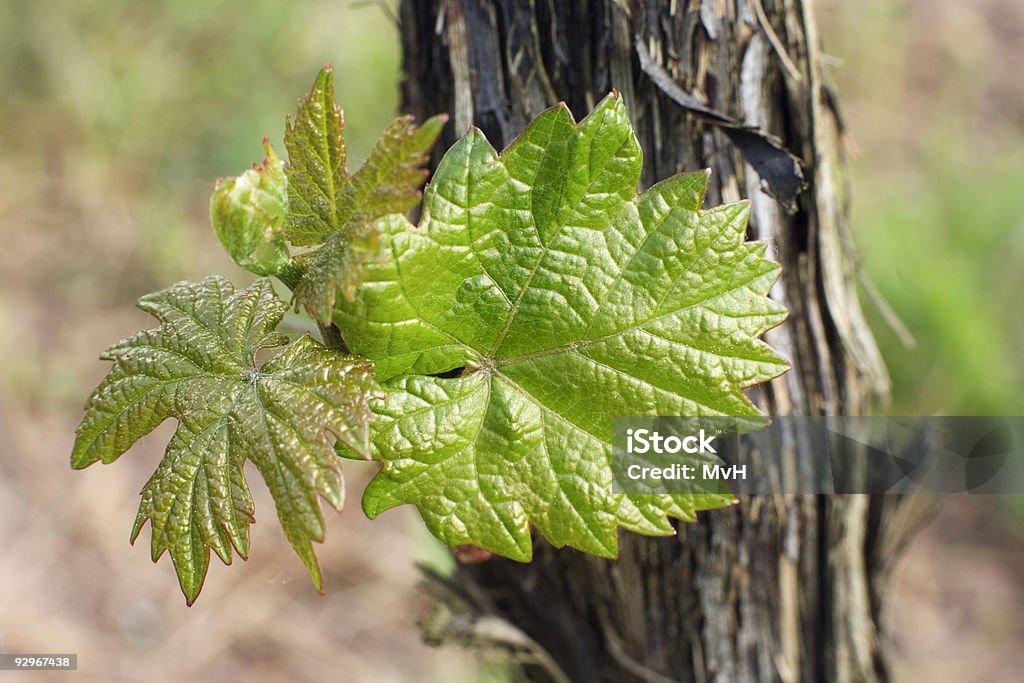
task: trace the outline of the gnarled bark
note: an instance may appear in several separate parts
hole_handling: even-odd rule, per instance
[[[862,414],[871,395],[887,392],[887,376],[857,301],[841,179],[840,121],[832,94],[823,81],[811,0],[675,0],[668,2],[517,0],[405,0],[400,8],[406,72],[403,93],[406,109],[422,118],[445,110],[453,116],[446,143],[475,123],[499,149],[505,145],[539,112],[563,99],[575,114],[583,115],[613,87],[622,92],[645,154],[644,187],[680,171],[711,167],[710,205],[752,198],[750,237],[768,241],[785,270],[772,295],[792,311],[787,322],[766,336],[794,364],[791,372],[750,394],[769,414]],[[678,537],[654,539],[623,533],[619,559],[609,561],[536,542],[534,562],[524,565],[498,558],[459,566],[460,598],[448,596],[458,612],[445,626],[472,641],[502,642],[517,653],[528,680],[615,681],[875,681],[887,678],[879,625],[881,589],[896,539],[889,534],[890,504],[878,496],[752,496],[730,509],[701,514],[698,524],[680,524]],[[784,478],[807,456],[797,434],[778,475]],[[800,186],[783,148],[801,161],[806,188]]]

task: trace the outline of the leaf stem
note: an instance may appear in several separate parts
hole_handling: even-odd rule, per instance
[[[343,339],[338,327],[333,324],[325,324],[317,322],[318,327],[325,346],[344,354],[351,353]]]
[[[351,353],[343,339],[338,327],[332,324],[326,324],[316,321],[324,345],[333,350],[346,354]],[[303,275],[301,267],[293,260],[276,273],[276,277],[292,291],[296,289]]]

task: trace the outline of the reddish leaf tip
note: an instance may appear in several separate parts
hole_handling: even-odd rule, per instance
[[[452,552],[456,560],[462,564],[478,564],[489,560],[494,557],[494,553],[472,544],[463,544],[452,547]]]

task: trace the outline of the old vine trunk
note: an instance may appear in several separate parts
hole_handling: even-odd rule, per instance
[[[785,270],[772,295],[791,309],[789,320],[766,338],[793,362],[792,371],[750,395],[769,414],[862,414],[871,395],[887,391],[886,374],[856,298],[842,181],[841,119],[822,70],[811,0],[684,0],[668,2],[517,0],[404,0],[400,15],[406,75],[403,92],[406,109],[421,118],[443,111],[452,113],[446,144],[475,123],[500,150],[536,115],[562,99],[580,117],[613,87],[623,94],[645,154],[644,187],[682,170],[713,168],[709,204],[752,198],[751,238],[768,241]],[[432,637],[499,646],[514,655],[528,681],[874,681],[887,679],[880,624],[880,594],[896,545],[891,502],[866,496],[780,496],[751,496],[734,508],[702,514],[697,524],[680,524],[677,538],[651,539],[623,533],[619,560],[609,561],[537,543],[534,562],[524,565],[498,558],[459,565],[459,587],[448,592],[449,618],[433,625]],[[806,187],[787,165],[783,147],[801,161]],[[781,144],[765,143],[761,130]],[[794,458],[810,456],[794,446]]]

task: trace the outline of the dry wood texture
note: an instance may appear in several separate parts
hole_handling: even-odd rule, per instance
[[[613,87],[623,94],[645,154],[644,187],[682,170],[713,168],[709,204],[752,198],[751,238],[766,240],[785,270],[772,295],[791,309],[789,320],[766,337],[794,363],[792,371],[751,395],[769,414],[862,414],[871,396],[886,394],[889,380],[856,298],[854,261],[846,227],[847,190],[842,181],[841,117],[822,73],[811,0],[675,0],[668,2],[517,0],[407,0],[401,4],[405,107],[421,119],[444,110],[452,114],[446,144],[475,123],[499,149],[509,143],[534,115],[563,99],[581,117]],[[879,619],[886,572],[900,540],[894,532],[892,503],[866,496],[759,496],[728,510],[702,514],[697,524],[681,525],[676,538],[652,539],[623,533],[620,558],[611,562],[537,543],[535,561],[524,565],[498,558],[460,565],[459,586],[447,594],[451,615],[431,625],[433,637],[502,645],[515,654],[528,681],[874,681],[887,679]],[[785,480],[810,454],[796,433],[777,475]]]

